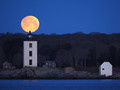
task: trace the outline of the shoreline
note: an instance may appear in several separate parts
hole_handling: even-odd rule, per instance
[[[87,79],[92,80],[90,79],[95,80],[106,80],[107,79],[112,80],[110,79],[115,80],[120,80],[120,77],[116,77],[112,76],[109,77],[101,76],[99,77],[0,77],[0,80],[4,80],[2,79],[7,80],[81,80],[85,79],[85,80]]]
[[[56,68],[24,68],[20,69],[16,69],[6,70],[1,70],[0,73],[0,80],[4,79],[9,80],[19,80],[17,79],[22,80],[53,80],[51,79],[56,80],[75,80],[90,79],[94,79],[92,80],[99,79],[103,79],[101,80],[105,79],[103,80],[108,79],[112,79],[117,80],[115,79],[120,79],[120,75],[119,71],[118,73],[113,73],[113,75],[111,76],[106,77],[106,76],[101,75],[100,76],[98,72],[94,73],[87,71],[73,71],[68,73],[64,72],[64,69]]]

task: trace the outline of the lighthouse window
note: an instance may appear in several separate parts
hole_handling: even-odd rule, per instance
[[[32,51],[29,51],[29,56],[32,56]]]
[[[101,69],[104,70],[104,68]]]
[[[32,48],[32,43],[29,43],[29,47]]]
[[[32,65],[32,60],[29,60],[29,65]]]

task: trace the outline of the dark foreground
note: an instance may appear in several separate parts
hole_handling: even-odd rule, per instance
[[[120,90],[120,80],[0,80],[0,90]]]
[[[65,73],[63,69],[55,68],[50,69],[48,68],[21,68],[23,69],[8,70],[1,70],[0,73],[0,79],[120,79],[120,73],[113,73],[113,76],[110,77],[100,76],[99,73],[91,73],[87,71],[74,71],[70,73]]]

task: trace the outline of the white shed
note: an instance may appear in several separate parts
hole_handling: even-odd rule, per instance
[[[108,76],[112,76],[112,64],[111,63],[106,61],[107,62],[102,63],[99,68],[99,71],[100,75],[105,75],[107,77]]]

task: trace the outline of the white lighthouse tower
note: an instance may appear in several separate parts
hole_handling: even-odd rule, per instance
[[[24,41],[23,47],[24,45],[23,49],[24,53],[23,51],[24,55],[23,53],[24,57],[23,55],[24,62],[23,64],[24,66],[25,67],[37,67],[37,53],[38,55],[37,50],[37,41],[34,41],[30,40],[28,41]]]
[[[37,59],[38,52],[37,51],[37,41],[33,41],[32,38],[32,34],[31,33],[36,31],[37,30],[39,26],[39,22],[37,18],[33,16],[27,16],[24,18],[23,19],[21,22],[21,26],[23,30],[29,33],[28,36],[28,40],[23,42],[23,67],[37,67],[38,62]]]

